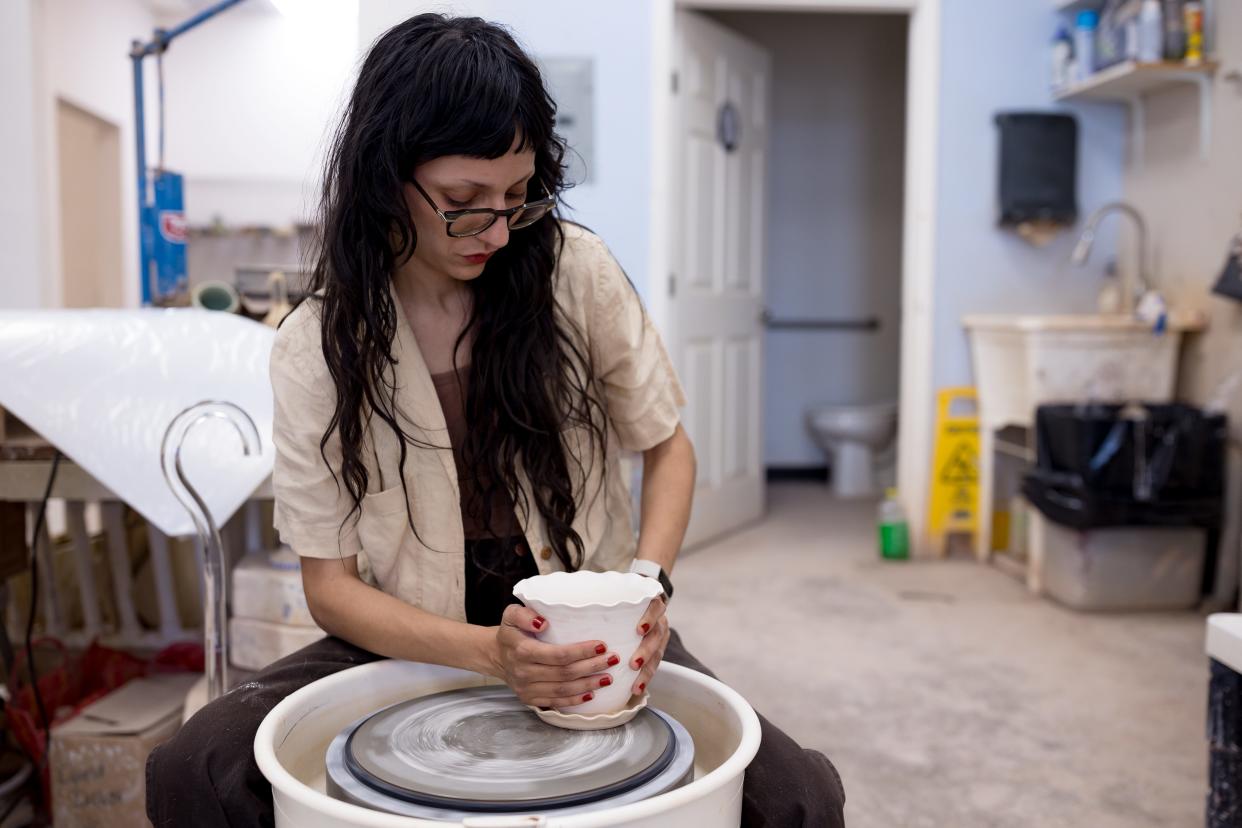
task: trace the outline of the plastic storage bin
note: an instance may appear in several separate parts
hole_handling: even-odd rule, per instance
[[[1122,527],[1078,530],[1053,523],[1036,510],[1030,510],[1030,539],[1034,557],[1041,559],[1043,590],[1060,603],[1078,610],[1181,610],[1193,608],[1199,601],[1205,555],[1206,531],[1196,527]]]

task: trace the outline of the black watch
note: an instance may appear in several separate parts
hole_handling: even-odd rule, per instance
[[[631,565],[630,571],[642,575],[656,579],[662,588],[666,602],[670,600],[673,594],[673,585],[667,574],[656,562],[643,559],[635,559]]]

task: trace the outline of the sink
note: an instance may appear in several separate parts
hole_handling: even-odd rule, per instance
[[[1032,425],[1035,408],[1042,403],[1088,401],[1114,402],[1135,399],[1153,402],[1170,401],[1175,393],[1178,356],[1184,333],[1203,329],[1206,319],[1197,313],[1171,313],[1164,333],[1156,334],[1151,325],[1123,315],[971,315],[962,320],[970,336],[981,423],[997,429],[1005,425]]]
[[[994,469],[995,432],[1006,425],[1033,426],[1036,408],[1043,403],[1088,401],[1121,402],[1132,400],[1163,402],[1174,399],[1180,346],[1186,333],[1204,329],[1206,321],[1201,313],[1172,313],[1162,334],[1154,332],[1151,325],[1123,315],[969,315],[962,320],[969,334],[978,402],[980,445],[979,468],[979,528],[975,537],[977,558],[986,559],[990,556]]]

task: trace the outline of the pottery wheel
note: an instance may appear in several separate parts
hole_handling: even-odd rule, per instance
[[[371,788],[402,801],[425,806],[489,812],[519,811],[584,804],[636,788],[660,775],[672,762],[677,746],[672,727],[664,719],[647,708],[626,725],[601,731],[572,731],[545,725],[505,687],[475,687],[420,697],[385,708],[359,724],[345,742],[344,763],[350,774]]]

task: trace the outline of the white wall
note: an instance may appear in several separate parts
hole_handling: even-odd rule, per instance
[[[1242,232],[1242,154],[1237,150],[1242,129],[1242,97],[1238,84],[1217,80],[1212,91],[1213,123],[1210,155],[1200,158],[1198,126],[1199,97],[1191,87],[1173,89],[1148,98],[1143,164],[1130,165],[1125,172],[1125,196],[1147,216],[1154,244],[1153,281],[1176,307],[1201,309],[1209,318],[1208,330],[1191,338],[1184,349],[1179,386],[1181,398],[1198,405],[1222,403],[1227,410],[1233,439],[1228,453],[1232,485],[1227,501],[1216,595],[1227,601],[1237,587],[1238,557],[1242,549],[1242,387],[1235,386],[1230,395],[1227,383],[1242,372],[1242,304],[1209,293],[1224,266],[1226,248],[1234,234]],[[1216,38],[1218,56],[1227,68],[1242,63],[1242,4],[1218,3]]]
[[[147,6],[139,0],[110,0],[106,3],[83,3],[76,0],[39,0],[34,5],[36,79],[33,90],[36,115],[36,161],[39,179],[44,265],[44,305],[59,306],[60,298],[59,178],[57,169],[55,104],[58,97],[120,127],[122,194],[123,262],[127,304],[136,305],[139,300],[138,264],[139,256],[136,203],[132,69],[128,54],[132,39],[149,39],[154,23]]]
[[[385,30],[412,15],[427,11],[475,15],[509,26],[521,44],[536,57],[595,57],[595,155],[594,182],[573,188],[566,196],[571,216],[600,233],[643,295],[648,297],[653,280],[649,271],[650,242],[652,93],[652,4],[648,2],[581,3],[570,0],[543,0],[517,3],[504,0],[462,0],[450,3],[419,0],[366,0],[360,8],[360,40],[365,50]]]
[[[285,18],[265,3],[242,4],[177,38],[165,58],[166,108],[166,155],[168,167],[186,175],[186,216],[191,225],[207,224],[218,214],[227,225],[285,225],[308,217],[317,199],[323,153],[352,82],[358,47],[358,0],[309,3],[306,15]],[[155,117],[155,96],[149,101],[149,117]],[[156,161],[157,147],[148,148],[152,165]]]
[[[166,164],[186,176],[187,219],[200,225],[219,215],[230,224],[286,225],[305,218],[316,196],[321,153],[343,92],[349,85],[358,48],[356,0],[330,0],[304,18],[284,18],[265,3],[243,4],[178,37],[165,57]],[[21,0],[3,4],[5,38],[27,31],[2,50],[15,71],[3,71],[6,109],[21,109],[20,95],[30,94],[34,111],[33,150],[16,147],[23,121],[6,119],[2,130],[5,176],[14,176],[14,187],[4,186],[4,207],[24,200],[21,176],[35,176],[40,233],[22,228],[21,219],[3,222],[19,241],[4,246],[27,259],[21,269],[37,268],[22,248],[38,237],[42,278],[22,280],[24,293],[5,290],[7,304],[58,306],[60,299],[60,254],[55,104],[58,97],[119,126],[121,139],[122,216],[126,304],[139,302],[133,86],[128,50],[132,39],[149,40],[154,26],[179,23],[181,18],[156,19],[143,0],[109,0],[105,3],[76,0]],[[158,163],[156,63],[152,56],[145,61],[148,166]],[[16,71],[23,59],[33,62],[33,79]]]
[[[44,304],[45,259],[40,237],[40,201],[36,159],[33,28],[32,0],[9,0],[0,4],[0,105],[4,113],[0,120],[0,248],[5,256],[0,271],[0,308],[19,308],[38,307]]]
[[[1149,98],[1145,133],[1146,143],[1143,163],[1130,165],[1125,172],[1126,196],[1146,215],[1156,253],[1152,266],[1154,281],[1176,307],[1201,309],[1210,317],[1209,329],[1189,342],[1182,364],[1181,393],[1196,405],[1210,402],[1228,377],[1242,371],[1242,305],[1209,292],[1224,267],[1226,250],[1233,235],[1242,232],[1242,156],[1239,152],[1239,138],[1242,134],[1242,98],[1238,84],[1218,81],[1212,90],[1213,126],[1210,157],[1199,157],[1199,97],[1191,87],[1176,88]],[[1242,62],[1242,5],[1224,2],[1218,7],[1216,37],[1218,54],[1228,67]],[[1230,401],[1232,432],[1242,440],[1242,387]]]
[[[766,335],[765,460],[768,466],[820,466],[825,456],[810,439],[803,422],[806,410],[815,404],[896,401],[898,393],[907,27],[904,15],[751,14],[728,13],[715,16],[731,28],[768,49],[773,59],[766,276],[767,305],[777,319],[858,319],[877,317],[881,325],[879,332],[772,330]]]
[[[1104,262],[1108,259],[1112,240],[1102,235],[1089,270],[1073,268],[1068,261],[1076,234],[1067,232],[1048,248],[1036,249],[1013,234],[996,228],[995,211],[997,138],[993,117],[997,111],[1023,108],[1054,109],[1048,90],[1049,44],[1057,22],[1048,0],[942,0],[942,59],[935,293],[934,386],[973,384],[967,338],[961,327],[961,317],[972,312],[1094,312]],[[1082,215],[1122,193],[1121,162],[1125,148],[1125,116],[1118,106],[1089,106],[1080,108],[1079,199]]]

